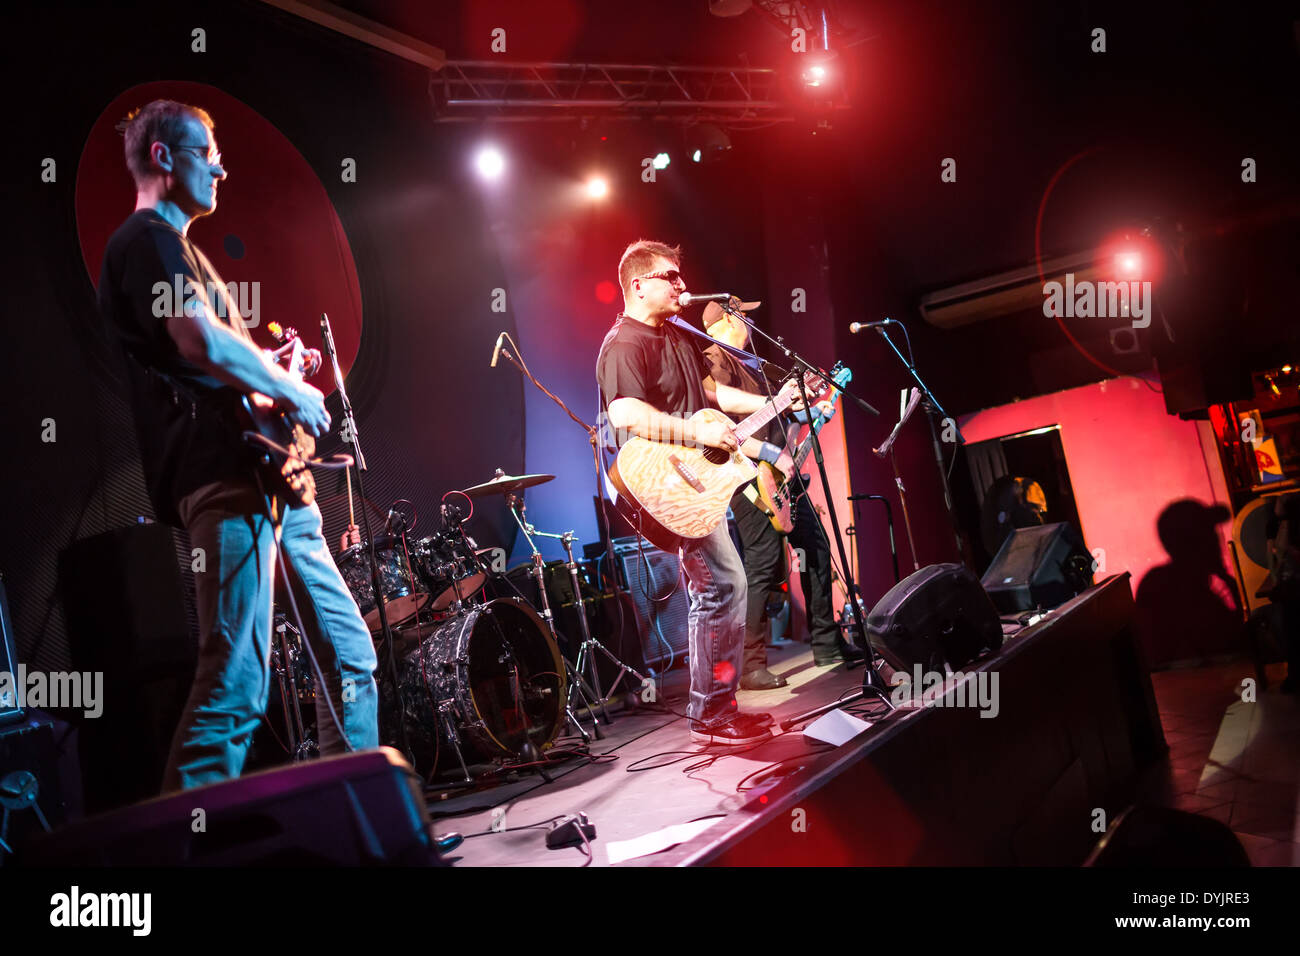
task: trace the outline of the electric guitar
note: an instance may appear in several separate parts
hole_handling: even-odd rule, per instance
[[[263,393],[253,392],[242,396],[240,416],[245,438],[256,450],[264,488],[267,493],[291,499],[305,506],[314,502],[315,488],[314,477],[307,463],[315,454],[315,439],[299,425],[291,424],[282,409]],[[288,346],[286,371],[302,380],[305,366],[305,350],[295,329],[283,329],[273,321],[267,326],[276,341]],[[285,349],[267,353],[272,362]]]
[[[740,451],[729,452],[709,447],[696,447],[632,437],[621,447],[607,474],[618,493],[616,506],[631,525],[656,546],[671,553],[687,542],[707,536],[725,519],[728,504],[736,488],[754,478],[757,468]],[[785,410],[794,399],[794,394],[771,401],[736,425],[716,409],[703,409],[690,417],[691,422],[717,421],[731,428],[741,444]],[[803,381],[810,396],[818,396],[827,385],[811,373]]]
[[[764,461],[757,464],[758,473],[754,483],[745,489],[746,497],[767,515],[775,530],[783,534],[789,534],[794,528],[794,516],[791,484],[773,464]],[[818,431],[833,414],[840,394],[838,389],[847,385],[852,379],[852,371],[838,362],[832,370],[832,380],[838,388],[833,391],[831,412],[824,417],[814,413],[812,431]],[[793,474],[797,475],[812,449],[812,436],[811,431],[792,455],[794,467]],[[788,433],[790,437],[786,445],[794,444],[794,436],[802,430],[798,424],[792,424]]]

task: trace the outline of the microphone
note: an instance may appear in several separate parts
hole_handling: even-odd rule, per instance
[[[494,351],[491,358],[490,367],[494,368],[497,364],[502,347],[503,341],[506,334],[503,330],[499,335],[495,345]]]
[[[888,324],[899,324],[897,321],[890,318],[881,321],[868,323],[853,322],[849,326],[850,333],[855,334],[865,329],[877,328],[882,327]]]
[[[728,302],[734,297],[728,293],[696,294],[692,294],[688,292],[683,292],[679,297],[679,302],[683,307],[687,307],[696,303],[715,302]]]
[[[326,357],[332,359],[335,351],[332,337],[332,333],[326,312],[321,314],[321,324],[322,342]]]

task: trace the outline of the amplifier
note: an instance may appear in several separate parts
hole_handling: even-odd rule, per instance
[[[633,536],[613,539],[614,564],[620,577],[620,584],[630,596],[645,662],[651,668],[662,670],[683,661],[689,647],[688,626],[689,598],[681,572],[678,556],[660,550],[644,539]]]

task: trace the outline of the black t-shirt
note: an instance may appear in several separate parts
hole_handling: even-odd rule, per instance
[[[779,383],[768,388],[764,387],[759,376],[734,355],[716,345],[711,345],[704,350],[703,357],[709,369],[709,373],[717,384],[728,386],[764,396],[773,395],[779,390]],[[779,416],[753,436],[760,441],[765,441],[780,447],[785,446],[785,437],[783,419]]]
[[[689,334],[667,321],[656,328],[621,314],[602,342],[596,365],[596,375],[601,395],[602,411],[607,414],[609,404],[619,398],[636,398],[662,412],[686,417],[701,409],[718,407],[707,397],[703,382],[708,370]]]
[[[140,210],[129,217],[110,239],[105,251],[98,292],[100,312],[126,353],[126,365],[146,485],[158,519],[179,526],[177,503],[187,493],[214,481],[251,482],[250,459],[239,440],[239,430],[232,413],[240,394],[184,359],[167,329],[167,320],[191,292],[186,281],[224,297],[224,309],[213,303],[213,312],[246,340],[253,341],[216,270],[194,245],[152,210]],[[163,294],[160,282],[170,291]]]

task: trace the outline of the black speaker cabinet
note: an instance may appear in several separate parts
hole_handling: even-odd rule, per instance
[[[647,541],[639,545],[636,537],[614,539],[612,543],[621,584],[631,598],[645,663],[651,668],[664,669],[671,663],[680,665],[689,648],[688,628],[689,598],[677,555],[661,551]]]
[[[197,635],[190,633],[185,609],[183,584],[171,528],[161,524],[136,524],[77,541],[59,555],[59,585],[63,597],[73,670],[103,673],[103,705],[100,717],[83,720],[80,714],[60,715],[76,724],[86,809],[92,813],[132,803],[157,793],[174,733],[192,685],[197,657]]]
[[[909,672],[919,663],[924,670],[943,673],[945,663],[955,670],[975,659],[986,650],[998,650],[1002,643],[1002,630],[996,609],[972,572],[963,565],[952,563],[927,566],[913,573],[890,589],[875,606],[867,618],[868,637],[873,647],[894,669]]]
[[[156,798],[76,823],[30,841],[21,862],[37,866],[321,866],[434,865],[440,863],[422,790],[422,781],[394,749],[378,749],[299,763]]]
[[[1013,613],[1038,608],[1053,609],[1092,585],[1092,559],[1079,532],[1066,522],[1016,529],[1006,538],[981,582],[1000,613]]]

